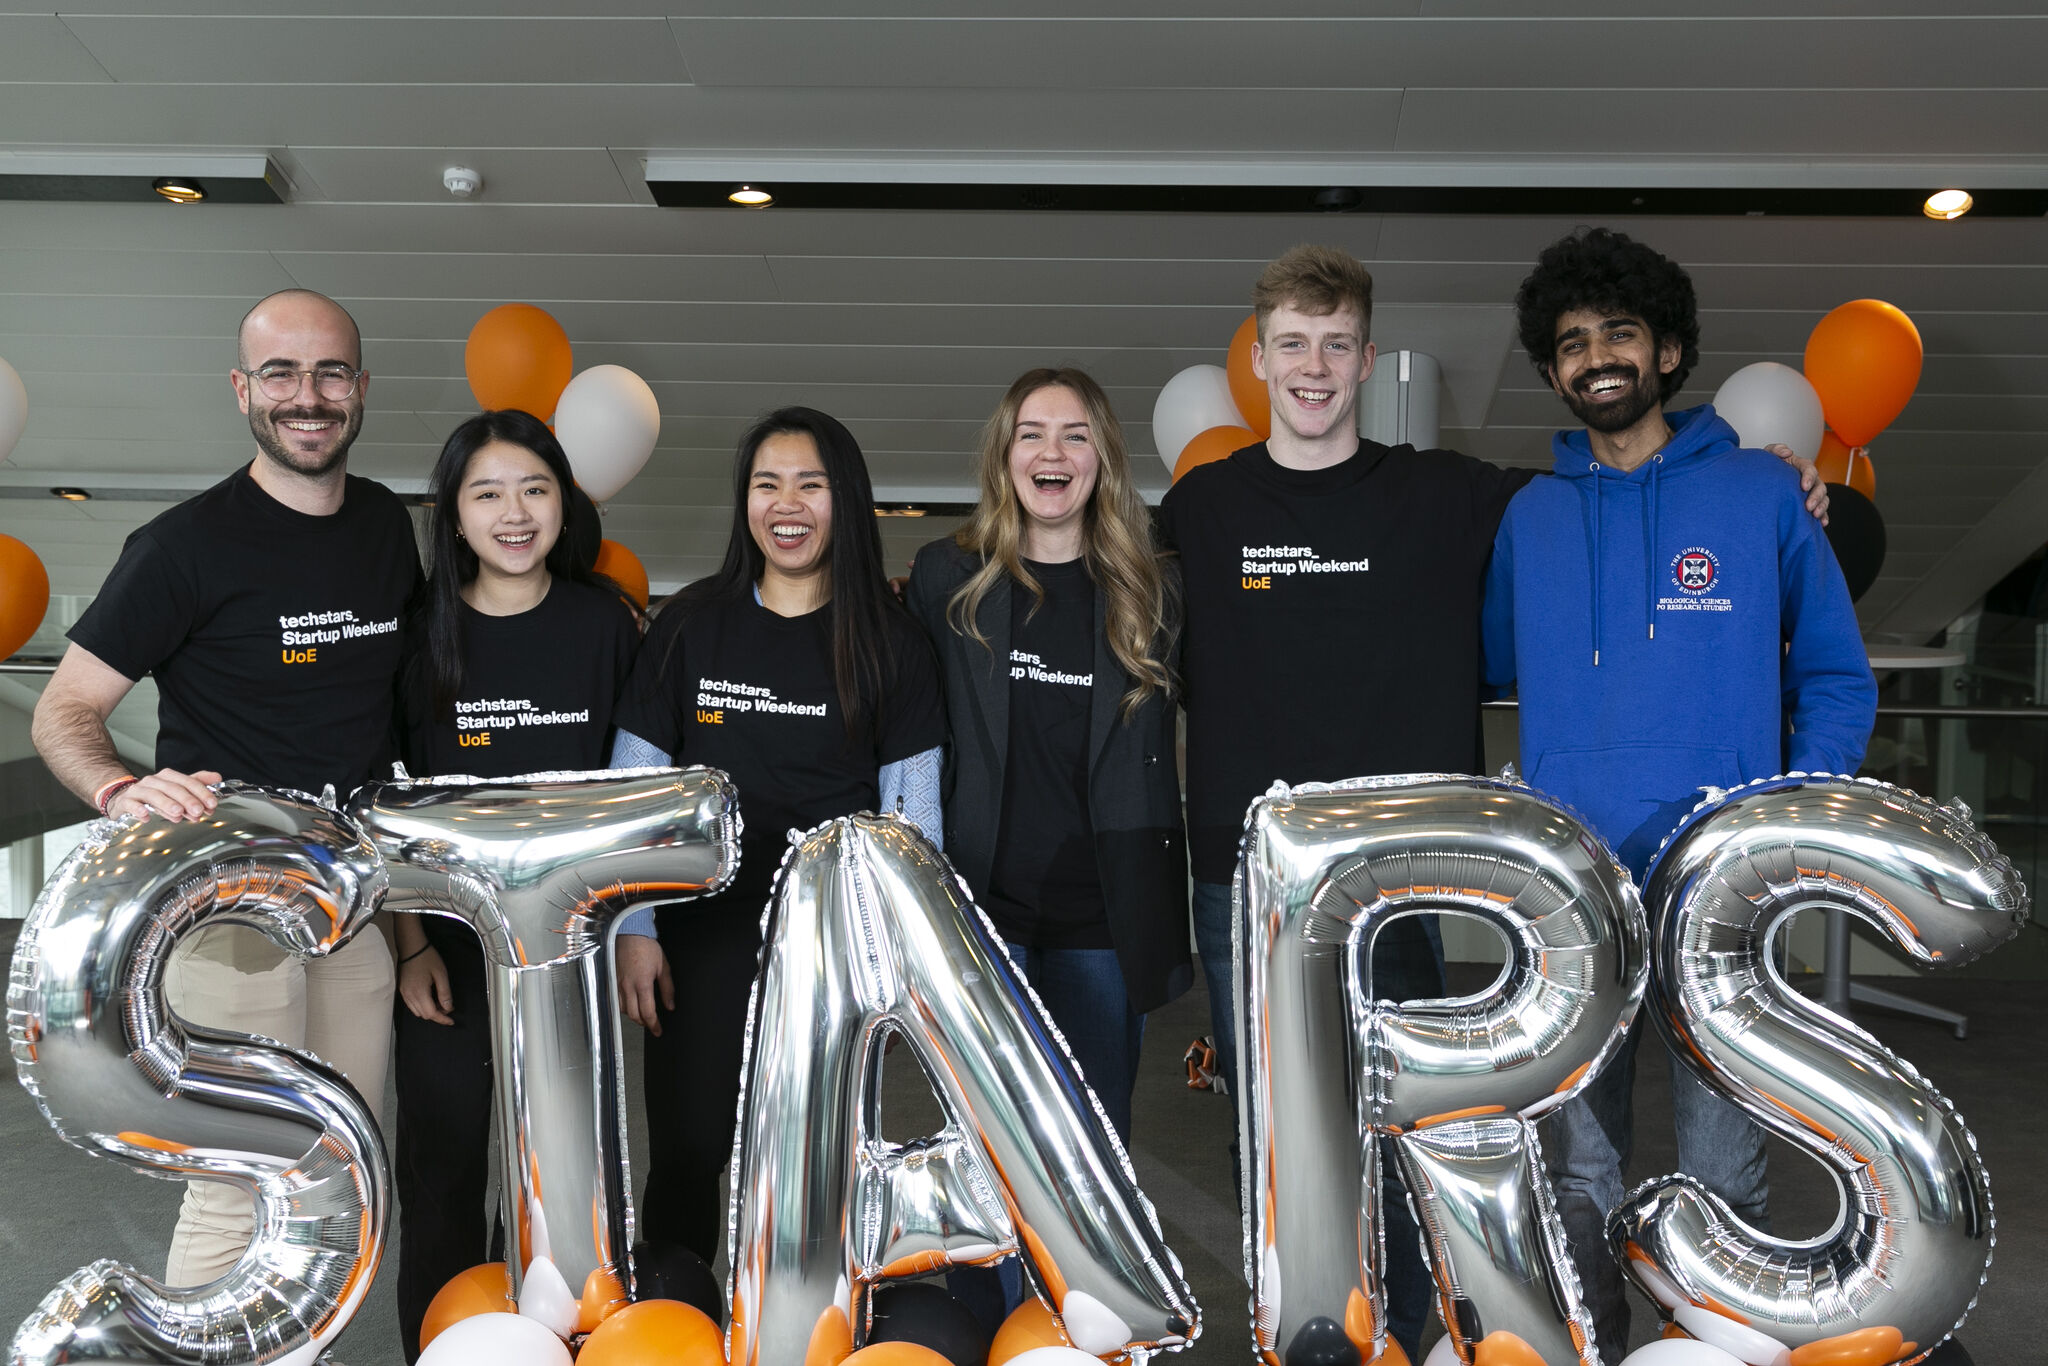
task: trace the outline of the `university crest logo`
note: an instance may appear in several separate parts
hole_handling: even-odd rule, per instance
[[[1712,589],[1718,579],[1718,559],[1711,551],[1702,547],[1691,547],[1680,552],[1673,560],[1673,580],[1678,588],[1691,595],[1703,595]]]

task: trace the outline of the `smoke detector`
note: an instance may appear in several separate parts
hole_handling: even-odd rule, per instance
[[[478,171],[465,167],[448,167],[443,173],[443,184],[450,195],[459,199],[469,199],[478,194],[483,187],[483,177]]]

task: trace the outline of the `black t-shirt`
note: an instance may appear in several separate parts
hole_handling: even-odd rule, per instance
[[[640,636],[631,610],[613,592],[556,577],[543,600],[527,612],[495,617],[460,604],[464,669],[463,682],[450,710],[437,715],[431,705],[431,684],[423,655],[409,661],[403,698],[405,759],[414,776],[467,774],[482,777],[503,777],[540,772],[600,769],[608,762],[613,707],[628,675]]]
[[[1006,941],[1053,949],[1112,949],[1089,810],[1088,761],[1094,654],[1094,587],[1082,559],[1062,564],[1024,563],[1046,592],[1043,604],[1020,585],[1011,583],[1011,651],[1009,661],[1009,723],[1002,806],[1004,816],[983,906]]]
[[[387,764],[392,748],[392,712],[402,648],[400,622],[420,572],[409,516],[393,493],[369,479],[348,476],[341,510],[325,517],[299,513],[266,494],[245,467],[211,489],[167,511],[132,534],[97,598],[68,633],[70,639],[133,681],[154,673],[160,696],[156,764],[182,771],[215,770],[227,777],[315,793],[331,782],[342,796]]]
[[[881,698],[868,701],[866,730],[855,740],[847,736],[831,659],[831,604],[800,617],[784,618],[747,596],[701,604],[674,603],[659,615],[647,636],[615,714],[615,725],[670,754],[680,764],[716,766],[737,785],[743,829],[740,869],[732,886],[718,901],[759,913],[787,845],[787,832],[878,805],[880,767],[939,746],[945,741],[937,672],[928,641],[904,612],[888,612]]]
[[[1182,660],[1188,719],[1188,805],[1194,877],[1228,883],[1234,872],[1246,809],[1277,778],[1291,783],[1421,771],[1473,772],[1479,768],[1479,620],[1485,568],[1504,506],[1534,472],[1502,469],[1456,453],[1362,442],[1357,454],[1333,468],[1300,472],[1275,463],[1262,443],[1191,471],[1171,488],[1160,509],[1165,534],[1181,555],[1187,605]]]

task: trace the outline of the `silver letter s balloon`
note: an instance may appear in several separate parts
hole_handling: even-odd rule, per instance
[[[58,1285],[15,1333],[11,1359],[16,1364],[92,1361],[306,1364],[347,1325],[376,1274],[388,1217],[388,1177],[376,1122],[346,1080],[318,1060],[275,1044],[183,1025],[165,1009],[162,970],[180,937],[213,922],[251,925],[288,951],[317,957],[339,948],[366,924],[385,888],[385,874],[376,851],[349,818],[308,798],[228,783],[210,817],[191,822],[96,823],[39,896],[16,951],[8,996],[9,1032],[19,1077],[66,1141],[156,1176],[221,1180],[250,1190],[256,1199],[254,1240],[230,1274],[202,1288],[170,1288],[112,1260],[97,1260]]]
[[[1627,874],[1575,816],[1518,783],[1440,775],[1277,787],[1250,810],[1239,888],[1237,1001],[1249,1194],[1247,1258],[1259,1359],[1279,1366],[1302,1344],[1342,1330],[1368,1362],[1385,1348],[1378,1134],[1398,1134],[1397,1150],[1435,1272],[1443,1317],[1464,1360],[1487,1335],[1510,1332],[1549,1362],[1599,1361],[1529,1121],[1570,1097],[1618,1046],[1642,997],[1645,969],[1643,914]],[[1507,940],[1507,967],[1486,993],[1452,1002],[1375,1000],[1368,961],[1373,935],[1392,918],[1416,912],[1462,913],[1490,924]]]
[[[1683,1176],[1641,1186],[1610,1218],[1610,1243],[1637,1284],[1668,1312],[1688,1304],[1721,1310],[1792,1348],[1860,1331],[1897,1330],[1900,1360],[1920,1360],[1958,1327],[1984,1280],[1993,1244],[1992,1207],[1985,1168],[1959,1115],[1917,1071],[1862,1030],[1791,990],[1772,965],[1771,940],[1796,911],[1836,907],[1864,919],[1922,964],[1963,963],[2013,937],[2028,914],[2028,894],[2008,861],[1973,827],[1968,814],[1875,782],[1796,774],[1755,783],[1702,805],[1668,841],[1649,883],[1655,969],[1653,1015],[1694,1075],[1832,1170],[1843,1194],[1842,1213],[1826,1236],[1797,1242],[1767,1237],[1741,1224],[1723,1202]]]
[[[833,820],[796,838],[777,877],[752,1004],[738,1147],[733,1170],[731,1359],[736,1366],[779,1366],[842,1355],[865,1333],[870,1291],[885,1279],[996,1259],[1017,1248],[1075,1344],[1089,1353],[1142,1359],[1197,1334],[1197,1307],[1119,1145],[1056,1032],[941,855],[905,820],[867,815]],[[949,1121],[939,1135],[896,1147],[881,1140],[878,1083],[884,1049],[893,1034],[922,1067]]]
[[[631,1240],[618,1017],[607,939],[614,917],[637,904],[683,900],[723,888],[736,870],[739,823],[733,786],[718,770],[696,768],[537,775],[502,780],[438,779],[370,784],[356,794],[351,808],[384,856],[392,878],[388,909],[449,915],[470,925],[481,938],[489,981],[509,1271],[516,1296],[543,1259],[562,1280],[557,1305],[584,1297],[622,1303],[628,1293],[625,1254]],[[549,1323],[565,1335],[577,1325]]]

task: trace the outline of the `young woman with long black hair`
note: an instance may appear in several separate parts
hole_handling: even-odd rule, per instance
[[[1133,481],[1119,424],[1100,385],[1079,369],[1030,370],[1010,387],[985,429],[980,458],[980,500],[961,530],[919,551],[905,600],[937,645],[951,732],[945,780],[947,851],[1061,1031],[1119,1135],[1129,1138],[1131,1098],[1145,1015],[1190,986],[1185,841],[1176,758],[1172,645],[1180,614],[1174,563],[1155,548],[1148,514]]]
[[[648,1030],[644,1075],[652,1157],[638,1221],[650,1241],[679,1243],[711,1262],[726,1221],[727,1197],[719,1176],[731,1156],[745,1020],[761,942],[760,919],[789,831],[864,809],[901,809],[937,843],[943,839],[938,781],[944,728],[931,647],[885,583],[869,477],[858,445],[842,423],[814,409],[791,406],[765,416],[743,435],[736,458],[733,521],[720,571],[683,589],[658,613],[620,705],[613,765],[708,764],[728,772],[737,786],[744,827],[740,868],[732,886],[714,898],[629,915],[615,939],[618,988],[624,1010]],[[717,698],[752,699],[755,705],[720,707]]]
[[[617,586],[584,568],[565,533],[573,484],[567,458],[547,426],[523,411],[484,412],[460,425],[448,439],[432,472],[431,573],[411,626],[401,705],[403,752],[412,773],[488,777],[601,768],[610,749],[613,707],[639,642],[638,621]],[[491,1038],[481,946],[469,927],[441,917],[395,916],[400,961],[396,1040],[397,1122],[395,1164],[400,1207],[398,1293],[403,1349],[415,1361],[422,1319],[434,1294],[454,1275],[488,1258],[487,1150],[492,1111]]]

